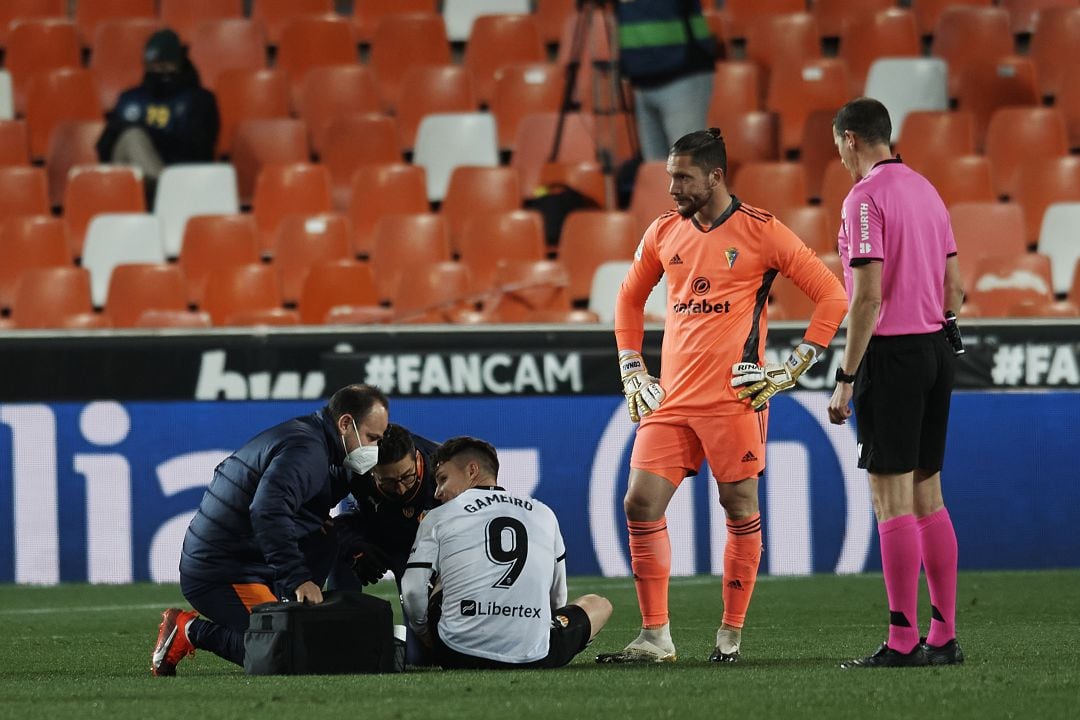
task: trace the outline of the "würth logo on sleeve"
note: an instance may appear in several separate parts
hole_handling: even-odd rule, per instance
[[[859,251],[860,254],[869,254],[872,250],[870,239],[869,204],[864,202],[859,205],[859,232],[860,236]]]

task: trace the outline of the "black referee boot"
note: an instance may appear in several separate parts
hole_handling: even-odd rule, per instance
[[[920,643],[924,649],[927,659],[929,665],[943,665],[964,664],[964,653],[955,638],[940,646],[936,646],[928,644],[925,637],[920,639]]]
[[[842,669],[882,667],[917,667],[929,665],[925,646],[921,643],[916,645],[911,652],[904,654],[888,647],[887,643],[883,643],[877,651],[871,655],[846,661],[839,663]]]

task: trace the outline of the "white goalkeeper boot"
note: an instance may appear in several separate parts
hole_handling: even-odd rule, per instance
[[[717,630],[715,648],[709,659],[711,662],[728,663],[734,663],[739,661],[740,657],[741,633],[741,629],[726,629],[722,628]]]
[[[648,663],[662,663],[675,662],[677,658],[677,653],[670,634],[670,622],[660,627],[651,629],[642,628],[637,638],[620,651],[597,655],[596,663],[609,664]]]

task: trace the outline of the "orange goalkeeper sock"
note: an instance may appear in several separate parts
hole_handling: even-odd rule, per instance
[[[760,513],[756,513],[751,517],[727,522],[727,541],[724,554],[723,623],[734,628],[742,628],[755,584],[761,556],[761,524]]]
[[[631,562],[643,625],[647,628],[658,627],[668,623],[668,590],[671,562],[671,548],[665,517],[655,521],[627,521]]]

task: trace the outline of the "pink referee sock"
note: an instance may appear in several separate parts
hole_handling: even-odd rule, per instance
[[[936,646],[945,644],[956,636],[955,622],[958,552],[955,531],[947,510],[943,509],[917,520],[921,548],[922,562],[926,574],[931,602],[931,621],[926,643]]]
[[[911,652],[920,640],[917,616],[918,589],[920,569],[920,549],[918,529],[914,515],[907,514],[879,523],[878,527],[883,571],[890,611],[888,644],[891,649],[904,654]]]

